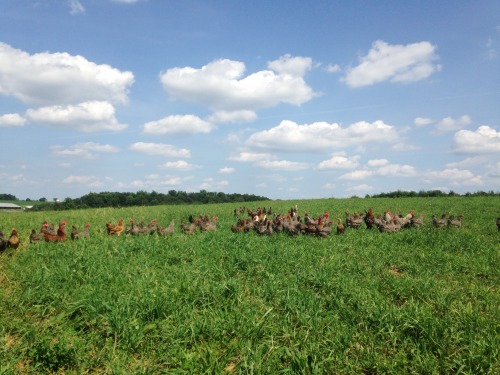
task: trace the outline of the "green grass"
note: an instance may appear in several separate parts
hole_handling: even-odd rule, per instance
[[[425,227],[392,234],[364,230],[348,230],[345,236],[331,235],[325,238],[279,234],[261,237],[251,233],[232,233],[229,228],[237,221],[232,215],[235,204],[192,206],[137,207],[124,209],[100,209],[62,212],[0,213],[1,228],[7,234],[14,225],[23,236],[21,247],[0,256],[0,373],[171,373],[381,373],[446,374],[450,373],[489,374],[499,373],[499,263],[500,236],[495,225],[500,199],[496,197],[451,198],[358,199],[264,202],[278,212],[284,212],[294,204],[314,215],[329,210],[333,217],[344,217],[343,210],[358,211],[372,207],[377,213],[389,208],[392,212],[425,211],[427,220]],[[39,243],[29,246],[28,237],[31,228],[38,229],[45,218],[55,223],[63,219],[82,228],[85,222],[91,223],[91,239],[57,244]],[[173,236],[107,237],[104,224],[121,218],[147,221],[156,218],[164,226],[174,217],[177,227]],[[206,212],[219,216],[218,232],[183,235],[179,230],[180,219]],[[461,230],[435,229],[430,226],[430,216],[444,211],[465,214]],[[255,209],[259,203],[246,206]]]

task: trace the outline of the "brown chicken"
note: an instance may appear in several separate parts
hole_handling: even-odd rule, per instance
[[[86,223],[82,232],[79,232],[76,226],[74,225],[72,226],[71,239],[74,240],[80,239],[83,238],[87,238],[90,236],[89,232],[90,224]]]
[[[447,223],[449,227],[457,228],[461,228],[462,223],[462,219],[464,216],[465,215],[461,214],[455,219],[453,215],[450,216]]]
[[[441,217],[441,219],[437,219],[436,215],[433,215],[432,218],[432,222],[434,227],[438,228],[442,228],[446,226],[447,224],[446,213],[443,213]]]
[[[46,242],[61,242],[66,240],[66,236],[65,229],[66,221],[63,220],[60,224],[58,228],[56,236],[49,233],[44,233],[44,238]]]
[[[345,227],[343,223],[342,222],[341,218],[337,218],[337,229],[336,227],[337,234],[344,234],[345,232]]]
[[[18,233],[16,228],[13,228],[12,231],[11,236],[9,237],[7,246],[8,248],[17,249],[20,243],[20,241]]]
[[[188,225],[188,223],[187,225],[183,219],[181,222],[181,227],[184,233],[189,234],[194,234],[198,227],[199,219],[196,219],[194,222]]]
[[[161,225],[157,224],[156,229],[158,235],[161,236],[165,236],[163,235],[174,233],[175,227],[174,219],[172,219],[168,227],[162,227]]]
[[[107,223],[106,226],[108,234],[109,235],[115,235],[120,236],[123,231],[124,227],[123,226],[123,218],[121,218],[116,226],[111,223]]]
[[[41,234],[42,233],[38,234],[35,229],[32,229],[30,236],[30,243],[34,243],[43,239],[43,235]]]

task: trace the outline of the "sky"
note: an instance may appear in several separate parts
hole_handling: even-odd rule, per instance
[[[459,193],[500,190],[500,1],[427,1],[173,0],[0,0],[0,193],[12,194],[21,199],[54,199],[77,198],[91,192],[181,191],[253,194],[275,199],[301,199],[359,197],[386,192],[436,190]]]

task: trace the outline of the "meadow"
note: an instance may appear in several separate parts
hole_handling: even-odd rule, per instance
[[[280,233],[265,237],[253,233],[232,233],[230,227],[237,221],[232,212],[239,204],[139,207],[48,212],[0,213],[0,227],[7,237],[15,226],[21,235],[21,247],[0,254],[0,374],[66,373],[71,374],[202,374],[265,374],[276,373],[327,374],[500,374],[500,296],[499,292],[500,236],[494,221],[500,214],[500,197],[441,197],[437,198],[363,198],[278,201],[246,203],[246,208],[272,207],[274,212],[285,212],[297,203],[299,212],[309,211],[314,216],[329,210],[331,218],[344,217],[344,210],[352,212],[372,208],[377,214],[387,209],[405,214],[411,210],[425,213],[425,226],[389,234],[367,229],[347,229],[345,235],[332,234],[324,238]],[[29,243],[29,233],[45,220],[55,223],[66,219],[68,236],[73,223],[81,229],[86,222],[91,224],[91,238],[60,243]],[[164,227],[175,218],[176,232],[169,236],[107,236],[105,223],[131,218],[148,222],[155,217]],[[179,229],[180,219],[206,213],[219,216],[218,231],[185,235]],[[462,228],[432,228],[430,216],[444,212],[464,213]]]

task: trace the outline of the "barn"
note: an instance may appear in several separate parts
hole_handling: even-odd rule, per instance
[[[22,209],[22,207],[18,205],[11,203],[0,203],[0,211],[21,211]]]

